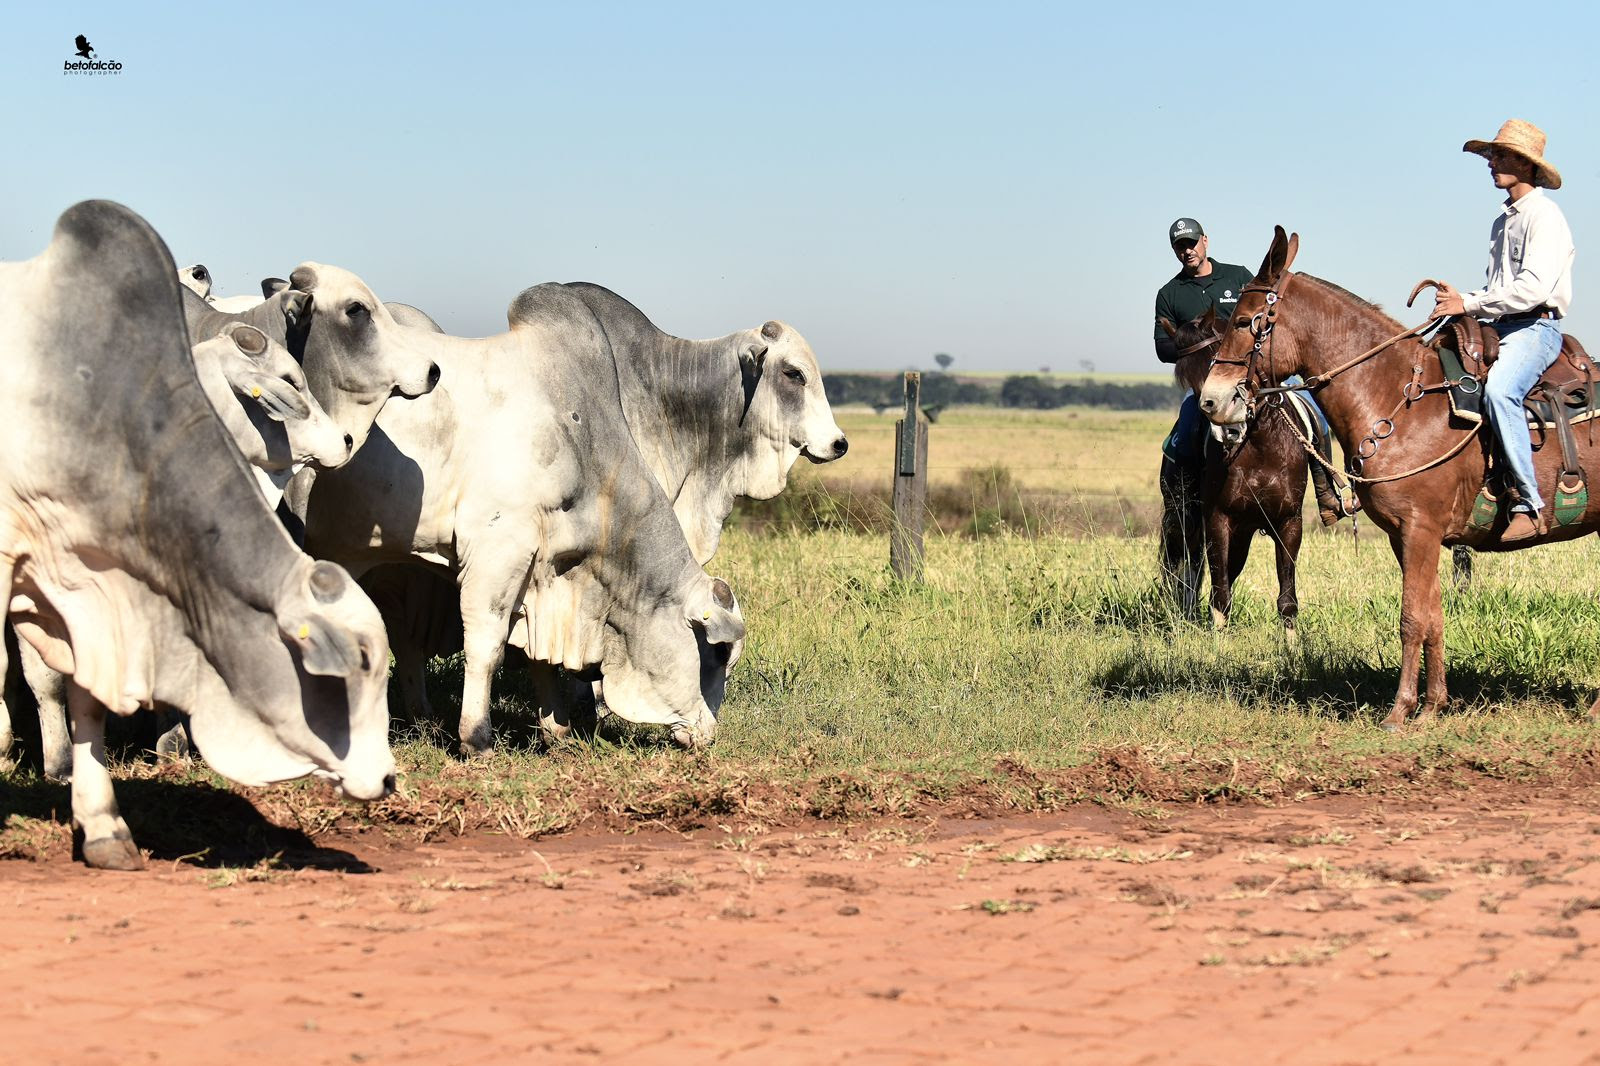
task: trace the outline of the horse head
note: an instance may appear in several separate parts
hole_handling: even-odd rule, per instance
[[[1298,250],[1298,234],[1287,234],[1281,225],[1275,227],[1274,239],[1253,280],[1242,291],[1231,321],[1222,326],[1221,339],[1199,393],[1201,410],[1213,424],[1221,429],[1221,439],[1229,443],[1242,437],[1256,403],[1256,390],[1301,369],[1291,339],[1273,334],[1282,310],[1281,299],[1293,275],[1289,271]]]

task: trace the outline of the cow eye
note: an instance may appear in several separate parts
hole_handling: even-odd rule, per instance
[[[786,367],[783,372],[785,376],[791,380],[803,385],[805,384],[805,377],[803,373],[794,367]]]
[[[299,389],[299,386],[291,375],[284,375],[281,379],[284,383],[295,389]]]
[[[346,311],[347,316],[353,320],[369,314],[368,308],[360,302],[353,302],[347,306]]]

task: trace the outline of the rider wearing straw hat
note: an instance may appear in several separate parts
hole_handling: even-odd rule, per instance
[[[1491,228],[1491,250],[1484,288],[1462,293],[1448,285],[1439,286],[1434,315],[1470,315],[1495,321],[1500,338],[1499,357],[1490,370],[1485,390],[1486,406],[1518,495],[1501,542],[1518,541],[1535,537],[1544,529],[1542,500],[1533,466],[1531,441],[1522,406],[1528,392],[1559,355],[1562,339],[1559,323],[1568,313],[1572,296],[1571,269],[1575,251],[1570,229],[1559,207],[1542,190],[1561,188],[1560,173],[1544,159],[1545,133],[1528,122],[1512,119],[1503,124],[1493,141],[1468,140],[1462,150],[1487,158],[1494,185],[1508,194]]]

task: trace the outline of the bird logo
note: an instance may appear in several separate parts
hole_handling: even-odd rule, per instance
[[[93,58],[93,47],[85,36],[81,34],[76,36],[75,43],[77,48],[76,54],[86,59]]]

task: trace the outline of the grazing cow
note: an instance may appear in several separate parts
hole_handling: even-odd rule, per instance
[[[557,300],[551,305],[573,315],[576,328],[592,314],[606,342],[589,353],[598,373],[616,376],[628,428],[654,478],[666,494],[697,561],[703,565],[714,555],[723,525],[737,497],[770,498],[782,490],[794,461],[802,454],[814,463],[830,462],[845,455],[849,443],[832,416],[815,356],[799,331],[776,320],[714,340],[690,341],[660,331],[634,305],[606,288],[591,283],[547,284],[529,292],[562,291],[583,301]],[[423,676],[426,657],[450,646],[426,642],[427,618],[442,606],[438,590],[427,588],[424,575],[412,576],[410,589],[397,588],[398,575],[388,575],[383,596],[370,587],[390,626],[401,696],[406,712],[414,718],[428,713]],[[572,711],[559,700],[545,715],[546,728],[560,734]],[[560,694],[552,679],[537,676],[535,685],[541,693]]]
[[[332,780],[353,799],[374,800],[393,790],[394,763],[387,745],[386,639],[377,610],[341,568],[300,554],[265,505],[241,457],[201,392],[179,307],[180,285],[169,252],[148,224],[121,205],[91,200],[63,213],[46,252],[28,262],[0,264],[0,351],[6,356],[8,385],[0,399],[0,583],[16,633],[52,668],[70,676],[68,700],[73,727],[72,809],[86,863],[100,868],[137,869],[142,860],[118,811],[104,755],[105,712],[127,715],[160,702],[185,710],[206,760],[221,774],[253,786],[312,774]]]
[[[443,385],[426,399],[385,407],[368,446],[345,468],[295,480],[288,496],[305,523],[308,551],[345,562],[358,574],[381,563],[419,559],[438,565],[456,578],[467,662],[460,731],[463,752],[482,752],[492,746],[488,685],[509,637],[537,661],[604,673],[611,710],[629,720],[667,725],[680,745],[710,743],[721,689],[702,687],[702,660],[725,661],[744,629],[732,590],[700,569],[627,430],[610,361],[594,359],[604,340],[580,300],[555,285],[524,291],[511,306],[509,333],[476,341],[409,329],[445,369]]]
[[[202,389],[256,477],[270,508],[276,509],[288,480],[305,464],[332,469],[349,460],[351,438],[340,431],[306,389],[304,375],[286,350],[254,327],[240,323],[193,348],[192,353]],[[69,775],[71,754],[66,742],[66,679],[48,668],[30,646],[24,645],[19,655],[24,675],[38,702],[41,731],[41,752],[46,777],[62,780]],[[174,747],[182,731],[163,736],[157,747]]]

